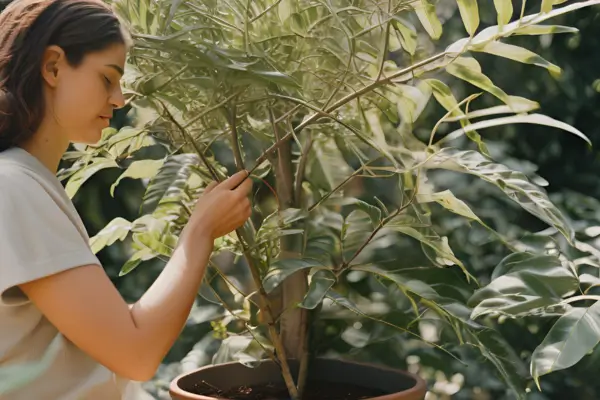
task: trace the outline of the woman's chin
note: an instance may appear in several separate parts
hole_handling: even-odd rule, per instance
[[[92,146],[98,144],[102,138],[104,129],[94,129],[90,130],[83,135],[81,133],[70,141],[75,144],[87,145]]]

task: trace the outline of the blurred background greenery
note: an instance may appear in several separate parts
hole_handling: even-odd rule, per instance
[[[600,221],[600,46],[600,6],[581,10],[553,20],[553,24],[575,26],[581,31],[577,34],[528,38],[526,47],[563,68],[563,73],[559,78],[551,76],[546,70],[485,55],[478,57],[486,74],[508,93],[539,101],[544,114],[570,124],[585,133],[595,146],[591,149],[575,136],[553,129],[535,125],[516,125],[488,129],[482,132],[495,160],[530,175],[535,174],[549,181],[547,189],[552,198],[569,217],[578,231],[592,237],[591,244],[600,250]],[[326,343],[332,350],[350,354],[357,359],[373,361],[410,369],[418,363],[420,370],[429,370],[431,399],[510,399],[511,395],[490,364],[483,364],[480,355],[463,353],[464,364],[430,348],[406,349],[401,340],[388,340],[362,345],[351,338],[341,336]],[[109,188],[122,171],[108,169],[99,172],[86,182],[73,200],[92,236],[117,216],[135,220],[145,188],[139,180],[123,180],[112,197]],[[494,195],[494,189],[464,175],[439,174],[434,178],[453,188],[454,193],[493,226],[518,237],[525,231],[540,231],[546,229],[545,225],[509,201]],[[194,309],[189,322],[153,382],[147,384],[148,389],[158,397],[166,398],[164,388],[168,381],[188,364],[194,366],[210,363],[219,345],[208,317],[215,309],[207,307]],[[571,398],[584,400],[600,398],[600,350],[596,349],[575,367],[543,377],[542,392],[531,392],[527,397],[534,400]],[[476,226],[466,224],[445,213],[442,220],[437,222],[445,230],[458,257],[472,265],[482,285],[487,283],[492,270],[505,255],[505,249],[497,244],[481,242],[486,235]],[[149,262],[121,279],[117,274],[129,256],[127,244],[118,243],[101,251],[99,256],[108,274],[127,301],[134,303],[150,285],[162,268],[161,262]],[[535,322],[525,319],[500,319],[496,326],[524,360],[543,339],[551,324],[537,318]],[[440,0],[438,10],[444,26],[444,35],[436,45],[442,48],[465,35],[455,0]],[[480,1],[482,27],[497,24],[492,1]],[[425,117],[420,120],[425,127],[432,126],[443,113],[436,103],[430,102]],[[456,79],[450,83],[457,98],[464,98],[476,89]],[[129,109],[119,111],[112,123],[116,129],[126,124]],[[526,7],[526,14],[539,11],[539,2],[531,2]],[[522,7],[521,0],[513,1],[516,18]],[[482,109],[490,99],[485,96],[477,100]],[[9,2],[2,0],[0,9]]]

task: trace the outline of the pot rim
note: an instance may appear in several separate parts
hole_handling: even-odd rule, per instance
[[[383,370],[389,371],[407,376],[413,379],[416,383],[412,387],[403,391],[376,397],[369,400],[395,400],[395,396],[400,392],[404,395],[411,396],[416,400],[419,393],[426,392],[427,389],[425,380],[417,375],[407,371],[373,363],[362,362],[333,358],[318,357],[317,360],[332,360],[339,361],[343,363]],[[178,386],[179,380],[186,376],[212,368],[219,367],[225,367],[231,365],[237,365],[241,363],[233,361],[220,364],[212,364],[201,367],[188,372],[182,373],[172,380],[169,387],[169,391],[171,395],[182,396],[195,400],[226,400],[192,393],[185,391]],[[265,360],[262,362],[274,362],[271,360]],[[409,396],[409,400],[414,400]]]

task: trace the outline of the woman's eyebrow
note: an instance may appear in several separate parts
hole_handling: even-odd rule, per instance
[[[122,76],[124,75],[124,71],[120,66],[113,64],[107,64],[106,66],[110,67],[114,69]]]

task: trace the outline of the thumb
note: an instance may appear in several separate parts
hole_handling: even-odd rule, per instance
[[[246,179],[249,175],[248,171],[244,170],[241,170],[224,181],[219,185],[219,189],[220,188],[228,190],[232,190]]]
[[[218,183],[214,181],[212,181],[206,186],[204,190],[204,194],[207,194],[211,192],[214,188],[218,186]]]

